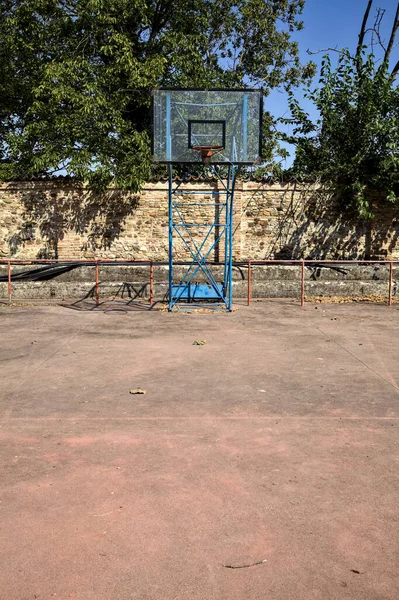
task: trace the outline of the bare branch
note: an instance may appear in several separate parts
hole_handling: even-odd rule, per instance
[[[378,8],[377,11],[374,26],[374,28],[379,30],[381,25],[382,20],[384,17],[386,10],[381,8]]]
[[[394,44],[398,28],[399,28],[399,1],[398,3],[395,16],[395,18],[393,24],[390,38],[387,49],[386,50],[384,58],[384,62],[388,63]]]
[[[366,11],[365,11],[362,24],[358,38],[358,43],[356,53],[356,58],[358,69],[360,69],[360,60],[366,29],[368,20],[373,0],[368,0]]]
[[[339,53],[341,53],[341,50],[337,48],[337,46],[334,48],[328,47],[323,49],[319,49],[315,51],[312,51],[308,48],[306,52],[308,53],[306,54],[313,55],[318,54],[324,52],[331,51]]]
[[[375,29],[380,30],[380,27],[383,19],[386,12],[386,10],[381,8],[378,8],[377,11],[374,25]]]
[[[353,56],[346,50],[336,48],[338,47],[332,48],[333,47],[328,47],[323,49],[319,49],[315,51],[311,51],[310,49],[307,49],[307,54],[312,55],[328,52],[335,52],[339,54],[341,54],[345,53],[345,55],[349,58],[354,61],[356,60],[355,56]]]
[[[381,37],[380,30],[382,20],[385,14],[385,9],[378,8],[377,11],[374,24],[372,28],[367,29],[365,33],[372,31],[372,47],[374,52],[374,35],[377,37],[378,43],[385,53],[386,52],[386,48],[383,41]]]

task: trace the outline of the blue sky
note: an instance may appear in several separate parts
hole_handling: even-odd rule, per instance
[[[363,17],[367,4],[367,0],[306,0],[302,19],[304,23],[304,29],[294,36],[298,40],[302,62],[313,60],[316,64],[320,64],[323,53],[311,56],[306,53],[307,49],[314,51],[330,47],[339,49],[347,47],[353,51],[356,49],[358,35]],[[398,0],[375,0],[370,13],[369,26],[374,22],[374,18],[378,7],[385,9],[386,11],[382,27],[383,39],[388,40]],[[276,91],[265,99],[266,108],[275,116],[288,116],[286,96]],[[392,62],[399,59],[399,46],[392,52]],[[311,107],[301,100],[301,105],[311,112]],[[288,167],[292,161],[292,157],[282,165]],[[301,90],[297,91],[297,96],[301,98]],[[314,82],[317,83],[318,77],[316,76]],[[332,60],[335,53],[331,53]]]

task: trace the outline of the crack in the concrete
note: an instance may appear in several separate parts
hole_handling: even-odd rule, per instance
[[[265,559],[260,561],[245,565],[227,565],[229,564],[222,565],[223,567],[233,569],[237,569],[248,568],[262,564],[268,561]]]
[[[89,322],[84,324],[81,328],[71,335],[54,351],[50,355],[44,359],[38,364],[31,367],[30,371],[26,374],[11,388],[5,391],[5,396],[7,397],[12,394],[25,383],[28,379],[46,363],[62,350],[69,343],[80,334],[84,332],[85,329],[93,324],[97,317],[99,313],[97,313]],[[7,418],[10,416],[8,414]]]
[[[397,392],[399,392],[399,388],[393,383],[384,377],[382,374],[375,370],[345,347],[334,339],[331,335],[327,335],[319,326],[315,327],[326,337],[330,339],[339,347],[346,352],[352,357],[363,365],[386,383],[387,383]]]

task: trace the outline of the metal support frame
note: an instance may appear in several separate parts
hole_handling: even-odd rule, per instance
[[[237,166],[228,164],[227,179],[223,178],[219,167],[212,164],[212,170],[219,184],[218,189],[195,191],[183,190],[183,181],[174,183],[172,173],[172,165],[169,166],[169,310],[203,307],[227,311],[232,311],[232,259],[234,192]],[[179,282],[174,280],[175,252],[174,246],[175,240],[179,240],[189,254],[191,262]],[[213,222],[193,222],[187,213],[198,207],[200,209],[207,205],[213,207],[214,217]],[[215,263],[209,256],[223,244],[223,259]],[[216,264],[223,268],[223,280],[218,282],[211,267]],[[196,195],[210,195],[217,198],[211,203],[206,203],[203,199],[195,200]]]

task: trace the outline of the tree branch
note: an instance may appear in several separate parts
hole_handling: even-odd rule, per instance
[[[363,20],[360,32],[358,38],[358,44],[356,52],[356,56],[360,55],[363,44],[366,28],[373,0],[368,0],[368,2],[366,10],[364,14]]]
[[[317,51],[312,51],[308,48],[306,52],[308,53],[306,54],[313,55],[318,54],[324,52],[331,51],[339,53],[341,53],[341,50],[337,48],[337,45],[335,48],[329,47],[321,49],[315,50]]]
[[[307,54],[312,55],[318,54],[326,52],[337,52],[335,53],[342,54],[345,50],[345,54],[347,54],[347,56],[353,60],[355,60],[355,57],[349,54],[346,50],[336,48],[328,47],[327,48],[319,49],[315,51],[311,51],[310,49],[307,49]]]
[[[394,67],[391,74],[393,79],[395,78],[399,71],[399,60]]]
[[[385,54],[384,58],[384,62],[387,63],[389,62],[390,55],[392,51],[394,44],[398,28],[399,28],[399,1],[398,3],[395,16],[395,18],[393,24],[390,38]]]
[[[362,24],[358,38],[358,43],[356,51],[356,60],[359,71],[360,68],[360,60],[365,34],[370,11],[372,6],[373,0],[368,0],[366,11],[365,11]]]
[[[173,8],[173,2],[166,0],[157,0],[153,20],[152,22],[150,35],[148,40],[148,44],[151,45],[155,38],[165,25],[170,15]]]
[[[378,8],[374,24],[372,28],[367,29],[365,33],[371,31],[372,35],[371,45],[374,53],[374,35],[377,37],[378,43],[385,53],[386,52],[386,48],[381,37],[380,29],[382,20],[386,11],[383,9]]]

